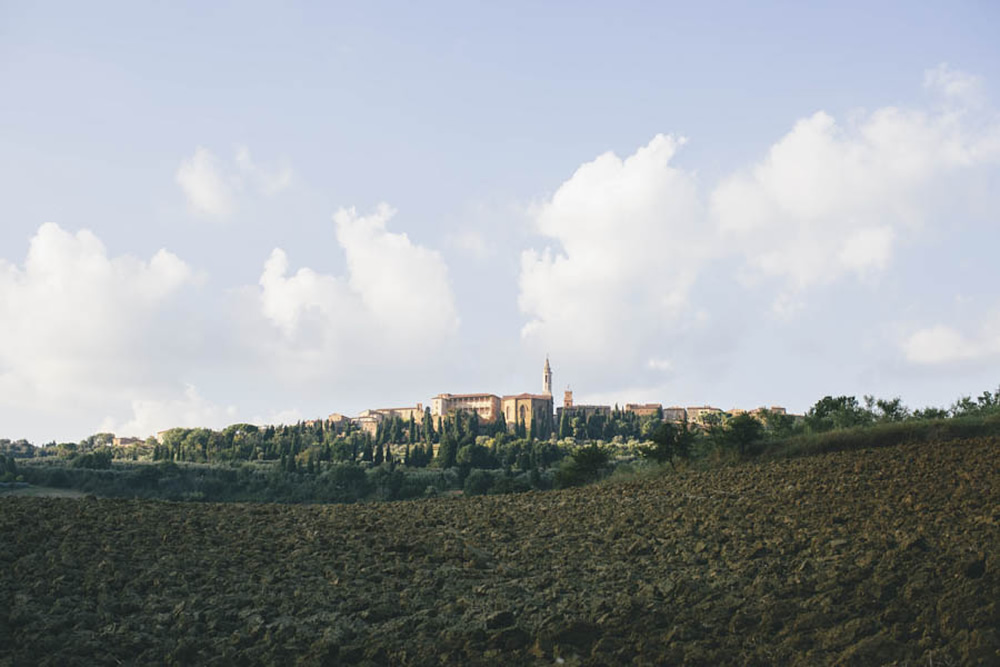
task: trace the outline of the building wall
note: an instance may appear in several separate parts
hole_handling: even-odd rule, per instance
[[[662,409],[662,405],[658,403],[650,403],[648,404],[627,404],[625,408],[626,411],[631,412],[641,417],[650,416],[655,416]]]
[[[521,395],[503,396],[501,406],[508,430],[515,430],[519,423],[523,423],[527,429],[531,429],[532,436],[544,438],[550,435],[554,427],[552,395],[519,394]]]
[[[414,407],[376,409],[370,412],[379,414],[386,418],[398,417],[404,421],[408,421],[412,418],[418,423],[422,422],[424,415],[423,405],[419,403]]]
[[[687,411],[681,407],[671,406],[673,407],[663,408],[663,420],[665,421],[677,423],[683,422],[687,417]]]
[[[709,415],[716,414],[721,415],[723,410],[710,406],[698,406],[696,407],[687,407],[687,413],[688,419],[693,425],[703,426],[706,424],[705,417]]]
[[[493,422],[499,417],[501,406],[501,398],[491,394],[440,394],[432,399],[432,416],[447,416],[461,411],[470,412],[476,412],[482,422]]]

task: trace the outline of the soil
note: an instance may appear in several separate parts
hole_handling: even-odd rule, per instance
[[[300,506],[0,497],[0,665],[199,664],[597,664],[895,665],[1000,664],[1000,526],[1000,439],[975,440],[834,454],[659,477],[565,491],[364,505]]]

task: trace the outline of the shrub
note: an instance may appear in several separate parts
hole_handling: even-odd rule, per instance
[[[610,457],[606,449],[595,443],[576,450],[571,457],[563,461],[556,473],[556,484],[558,488],[563,488],[591,483],[598,480],[606,470]]]
[[[485,495],[490,491],[494,484],[494,477],[488,471],[477,469],[472,469],[466,478],[463,489],[465,495]]]

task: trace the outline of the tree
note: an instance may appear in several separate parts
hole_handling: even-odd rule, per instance
[[[476,468],[483,469],[496,467],[496,462],[491,453],[490,449],[478,443],[472,443],[459,448],[456,457],[457,464],[470,468]]]
[[[744,413],[730,419],[724,428],[724,437],[727,444],[736,448],[741,456],[745,456],[749,450],[750,446],[764,437],[764,424],[752,415]]]
[[[556,477],[557,484],[561,487],[576,486],[596,481],[601,475],[607,466],[610,459],[609,451],[595,443],[577,449],[569,459],[564,462],[557,472]]]
[[[770,410],[763,410],[761,414],[766,430],[772,438],[782,438],[790,436],[795,426],[795,418],[792,416],[780,411]]]
[[[457,448],[457,443],[455,438],[450,429],[445,429],[441,436],[441,440],[439,446],[436,460],[438,467],[444,469],[456,466]]]
[[[422,430],[425,441],[428,444],[433,443],[434,439],[434,432],[433,421],[430,410],[429,408],[425,408],[422,425]]]
[[[891,399],[877,399],[876,404],[878,411],[878,420],[882,422],[900,422],[906,420],[911,414],[909,409],[904,405],[899,397]]]
[[[469,496],[476,495],[483,495],[489,492],[494,484],[494,476],[485,471],[476,469],[470,472],[466,478],[463,487],[464,494]]]
[[[915,410],[911,416],[915,419],[924,419],[928,420],[945,419],[949,416],[948,410],[942,408],[932,407],[925,407],[927,408]]]
[[[848,428],[870,424],[875,417],[870,410],[862,407],[854,396],[842,396],[836,397],[826,396],[818,401],[806,414],[806,422],[812,432],[822,432],[834,429]]]
[[[653,460],[660,464],[669,463],[674,467],[674,458],[679,457],[685,459],[689,458],[691,441],[694,435],[688,430],[686,422],[680,427],[668,422],[663,422],[653,432],[651,436],[652,446],[644,446],[640,448],[640,454],[645,458]]]

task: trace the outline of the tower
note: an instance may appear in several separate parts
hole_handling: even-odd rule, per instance
[[[543,395],[552,396],[552,373],[549,362],[548,356],[546,356],[545,365],[543,371]]]
[[[564,393],[564,403],[563,407],[568,409],[573,407],[573,393],[568,387]]]

